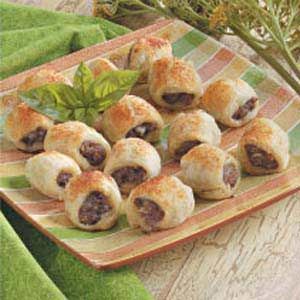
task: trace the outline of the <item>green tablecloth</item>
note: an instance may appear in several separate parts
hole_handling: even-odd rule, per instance
[[[4,300],[20,299],[24,300],[65,299],[110,299],[115,300],[130,299],[143,300],[152,298],[134,273],[128,268],[123,268],[113,271],[96,271],[84,265],[74,257],[53,243],[20,217],[5,204],[1,202],[2,214],[0,211],[0,273],[0,298]],[[0,72],[1,78],[3,78],[81,48],[127,32],[127,29],[104,20],[94,18],[51,12],[29,7],[13,5],[1,2],[0,7],[1,22],[0,51],[1,55]]]
[[[52,12],[27,6],[17,5],[0,2],[0,26],[1,30],[0,37],[0,51],[1,55],[0,68],[0,79],[4,78],[69,53],[83,48],[123,34],[130,31],[126,28],[103,19],[56,12]]]

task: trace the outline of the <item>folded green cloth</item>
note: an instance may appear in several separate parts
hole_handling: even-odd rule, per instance
[[[64,293],[67,299],[94,300],[147,300],[152,299],[151,295],[146,291],[141,283],[133,272],[127,267],[111,271],[97,271],[83,264],[63,249],[58,247],[46,237],[28,223],[3,202],[2,205],[2,210],[7,219],[13,227],[28,249],[53,282],[52,284],[45,280],[45,273],[41,277],[36,274],[30,274],[36,269],[40,270],[36,263],[32,261],[32,257],[29,257],[21,252],[13,252],[14,248],[5,247],[4,252],[0,254],[5,264],[1,264],[1,268],[6,273],[13,272],[5,275],[3,283],[9,285],[5,289],[3,300],[19,299],[26,300],[62,299]],[[21,243],[14,234],[8,242],[6,238],[9,232],[4,238],[3,244],[8,244],[12,245]],[[3,216],[0,220],[0,227],[7,227]],[[42,297],[49,292],[50,298]],[[57,290],[55,285],[61,290],[61,295]],[[14,266],[22,264],[22,266],[16,267]]]
[[[12,300],[16,299],[38,299],[61,300],[66,298],[36,262],[5,218],[0,211],[0,260],[1,272],[0,276],[1,280],[1,290],[0,295],[1,299],[8,299]],[[9,257],[12,259],[7,259]]]
[[[130,31],[126,28],[103,19],[85,16],[80,16],[58,12],[53,12],[28,6],[17,5],[1,2],[0,5],[0,26],[1,30],[0,37],[0,80],[17,73],[78,50],[104,41],[129,32]]]

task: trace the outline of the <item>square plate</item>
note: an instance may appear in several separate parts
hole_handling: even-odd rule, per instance
[[[84,61],[90,64],[99,57],[108,57],[120,67],[126,65],[129,48],[136,39],[150,34],[168,39],[172,42],[174,55],[193,62],[205,86],[218,78],[241,78],[248,82],[257,92],[261,105],[259,115],[273,119],[289,134],[291,150],[291,160],[289,168],[282,173],[273,175],[254,177],[244,175],[236,196],[222,201],[207,201],[197,198],[195,212],[186,222],[176,228],[150,234],[144,234],[138,229],[130,229],[125,216],[121,215],[116,225],[111,230],[100,232],[87,232],[74,228],[64,213],[64,206],[62,202],[48,198],[31,188],[24,175],[24,163],[30,155],[17,150],[12,144],[2,139],[0,157],[0,189],[2,198],[29,222],[55,242],[92,267],[98,269],[119,267],[171,248],[178,244],[205,234],[277,201],[295,192],[300,189],[300,97],[282,87],[266,76],[265,72],[211,38],[178,20],[171,21],[167,20],[150,26],[105,43],[96,45],[1,81],[1,96],[10,93],[29,75],[44,67],[50,67],[65,74],[71,78],[80,62]],[[234,153],[236,145],[245,128],[223,129],[221,147]],[[168,130],[167,125],[158,148],[165,162],[163,173],[168,174],[176,173],[179,168],[178,164],[168,160],[165,149]],[[136,86],[133,92],[149,99],[146,85]],[[160,110],[167,124],[172,120],[176,113]]]

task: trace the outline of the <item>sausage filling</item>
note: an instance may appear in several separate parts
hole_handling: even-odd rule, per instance
[[[175,150],[175,156],[178,160],[179,159],[184,155],[190,150],[194,147],[200,145],[201,143],[201,142],[197,140],[193,140],[191,141],[186,141],[181,144],[180,147]]]
[[[47,132],[47,131],[45,128],[41,127],[37,127],[37,129],[33,131],[30,132],[21,139],[21,143],[22,141],[26,146],[31,147],[36,143],[43,143],[45,136]]]
[[[134,200],[135,207],[136,206],[139,210],[139,212],[144,221],[148,228],[147,231],[152,231],[156,229],[157,227],[157,223],[161,221],[164,217],[165,213],[158,204],[147,198],[139,197]]]
[[[126,193],[130,191],[132,188],[146,180],[147,176],[147,174],[144,168],[140,167],[123,167],[113,172],[111,175],[116,181],[122,193]]]
[[[156,130],[157,129],[157,125],[153,123],[147,122],[145,122],[133,128],[126,134],[126,138],[134,137],[143,139],[147,137],[148,134]]]
[[[239,107],[237,111],[232,115],[232,119],[237,120],[239,120],[243,118],[251,111],[255,108],[257,100],[259,100],[255,97],[252,97],[243,105]]]
[[[100,192],[96,191],[92,191],[86,198],[82,204],[79,210],[78,215],[80,223],[84,224],[85,225],[93,225],[99,222],[102,216],[112,210],[112,206],[110,205],[108,200],[107,197]]]
[[[87,159],[87,160],[91,166],[99,166],[105,160],[106,156],[106,152],[103,146],[96,142],[87,140],[82,143],[80,149],[80,153],[83,157]]]
[[[61,171],[58,175],[56,179],[57,184],[61,187],[64,188],[65,188],[65,187],[69,180],[73,175],[72,174],[67,172]]]
[[[178,104],[186,106],[191,104],[194,98],[194,94],[186,93],[182,92],[180,93],[165,93],[162,97],[167,104],[173,105]]]
[[[252,144],[248,144],[244,146],[247,153],[249,159],[251,163],[254,167],[258,167],[270,170],[278,168],[278,163],[272,154],[268,153],[265,151]]]
[[[236,184],[238,180],[239,176],[239,172],[237,168],[236,168],[234,164],[230,163],[226,164],[225,164],[223,168],[223,180],[226,185],[229,184],[232,189]]]

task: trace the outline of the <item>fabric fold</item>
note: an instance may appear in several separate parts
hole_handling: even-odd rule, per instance
[[[12,4],[1,2],[0,5],[1,22],[0,45],[0,53],[1,57],[0,64],[0,79],[2,79],[60,57],[89,46],[93,45],[129,32],[127,28],[99,18],[85,16],[81,16],[59,12],[53,12],[32,7]]]
[[[37,299],[62,300],[66,298],[36,262],[5,218],[1,211],[0,214],[0,248],[1,282],[1,299],[5,300],[24,299],[22,300]]]

